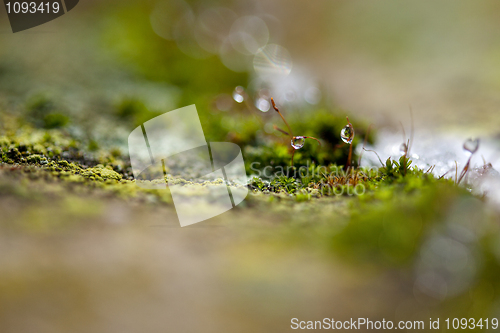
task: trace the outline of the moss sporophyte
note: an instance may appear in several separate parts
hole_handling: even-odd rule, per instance
[[[390,158],[381,163],[381,167],[369,169],[360,167],[361,159],[353,166],[355,128],[347,116],[347,124],[342,128],[338,118],[332,113],[320,113],[321,117],[314,118],[319,114],[311,115],[315,120],[304,124],[299,122],[289,123],[279,106],[270,97],[269,104],[280,117],[285,125],[284,130],[274,126],[275,130],[287,136],[287,145],[277,144],[273,147],[263,147],[251,146],[248,140],[242,142],[252,155],[246,157],[246,163],[249,167],[254,163],[263,164],[273,172],[264,173],[262,180],[250,182],[250,186],[259,192],[280,194],[284,193],[288,196],[299,196],[303,199],[342,193],[346,193],[362,185],[370,195],[376,192],[388,191],[392,184],[416,187],[429,181],[450,182],[442,177],[435,178],[432,173],[432,165],[425,173],[412,164],[410,151],[412,142],[405,137],[401,156],[395,160]],[[32,129],[28,125],[16,131],[6,131],[0,138],[0,163],[4,173],[13,168],[29,173],[29,177],[38,179],[50,176],[72,185],[95,187],[106,189],[125,197],[133,197],[154,196],[167,203],[167,197],[150,191],[135,189],[128,159],[118,151],[101,149],[91,153],[86,150],[87,144],[75,138],[66,131],[57,129]],[[471,158],[478,152],[479,140],[468,139],[462,147],[470,156],[462,171],[455,169],[455,184],[467,183],[467,175],[471,168]],[[306,142],[308,138],[318,142],[318,146],[324,146],[323,141],[332,148],[319,151],[309,151]],[[315,137],[295,134],[291,128],[318,133],[325,139],[321,142]],[[343,167],[340,163],[347,153],[337,148],[339,141],[349,145],[347,161]],[[356,135],[364,136],[363,151],[369,135],[371,125],[365,133],[356,127]],[[286,167],[289,154],[292,154],[290,166]],[[287,168],[286,172],[277,173],[280,167]],[[317,162],[312,159],[314,153],[318,155]],[[181,183],[185,180],[178,178],[177,182]],[[289,167],[294,175],[289,175]],[[296,153],[301,148],[301,154]],[[259,126],[255,125],[252,130]]]
[[[348,123],[342,130],[340,135],[342,140],[343,141],[348,144],[349,144],[349,152],[347,161],[346,165],[346,169],[349,169],[351,165],[352,153],[352,144],[354,137],[354,130],[353,125],[349,122],[349,118],[346,116],[347,121]]]
[[[321,142],[317,139],[313,137],[307,136],[294,136],[291,128],[287,121],[285,119],[283,115],[277,107],[275,103],[273,98],[271,98],[271,103],[273,108],[280,116],[287,127],[289,132],[287,132],[275,126],[274,128],[279,131],[286,135],[290,136],[290,144],[292,148],[291,166],[293,166],[293,162],[295,151],[302,148],[304,146],[306,138],[307,139],[312,139],[317,141],[320,146],[321,146]]]

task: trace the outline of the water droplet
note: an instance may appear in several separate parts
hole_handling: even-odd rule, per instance
[[[270,103],[268,99],[264,98],[259,98],[255,101],[255,105],[260,111],[265,112],[269,111],[270,107]]]
[[[353,125],[348,124],[342,129],[341,134],[341,139],[346,143],[351,144],[353,140],[354,136],[354,130],[352,126]]]
[[[238,103],[242,103],[244,100],[245,99],[244,96],[245,91],[243,87],[242,86],[238,86],[234,89],[233,94],[233,99]]]
[[[293,137],[291,141],[291,146],[295,149],[299,149],[303,147],[305,143],[305,137],[301,136],[295,136],[297,137]]]
[[[463,149],[467,151],[472,154],[473,154],[478,150],[479,146],[479,139],[475,139],[469,138],[464,142]]]

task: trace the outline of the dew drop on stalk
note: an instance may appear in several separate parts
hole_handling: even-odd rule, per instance
[[[244,100],[245,99],[244,96],[245,91],[243,87],[242,86],[238,86],[234,89],[233,94],[233,99],[238,103],[242,103]]]
[[[478,150],[479,146],[479,139],[475,139],[469,138],[464,142],[463,149],[471,154],[473,154]]]
[[[305,137],[301,136],[295,136],[297,137],[293,137],[291,141],[291,146],[295,149],[300,149],[304,146],[305,142]]]
[[[354,130],[351,124],[347,124],[341,131],[341,139],[346,143],[351,144],[353,140],[354,136]]]
[[[265,112],[269,111],[270,107],[270,103],[269,103],[268,99],[260,97],[255,101],[255,105],[260,111]]]

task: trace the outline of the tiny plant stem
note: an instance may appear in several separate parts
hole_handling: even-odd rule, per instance
[[[452,171],[452,169],[449,170],[441,176],[437,179],[441,179],[445,177],[448,173]]]
[[[400,126],[401,126],[403,137],[403,142],[406,142],[407,138],[406,140],[406,134],[404,126],[402,122],[400,120],[399,122]]]
[[[289,131],[290,140],[293,140],[294,136],[293,137],[293,132],[291,129],[291,128],[280,111],[279,110],[276,105],[273,98],[271,96],[270,100],[274,110],[278,113],[284,122],[287,127]],[[294,147],[293,149],[292,147],[292,152],[291,165],[293,168],[293,162],[295,151]],[[287,133],[285,131],[279,130],[283,133]]]
[[[463,170],[462,171],[457,183],[457,184],[461,184],[460,183],[464,177],[467,173],[469,169],[471,160],[472,159],[472,155],[471,155],[468,160]]]
[[[320,146],[321,146],[321,142],[316,138],[307,136],[304,136],[305,139],[312,139],[317,141],[319,145]]]
[[[406,137],[406,133],[404,127],[404,126],[400,120],[399,124],[400,123],[402,130],[403,138],[404,156],[406,159],[409,149],[409,140],[407,141]]]
[[[347,164],[347,169],[349,169],[351,165],[352,153],[352,144],[350,144],[348,157]]]
[[[408,160],[406,155],[405,153],[404,160],[404,174],[406,177],[407,172]]]
[[[410,137],[408,145],[408,154],[410,153],[413,145],[414,139],[414,121],[412,107],[411,105],[409,106],[411,121],[411,128]]]
[[[273,128],[278,131],[288,136],[289,136],[291,135],[287,132],[279,128],[275,125],[273,125]]]
[[[250,109],[250,113],[258,120],[261,125],[263,125],[263,121],[261,117],[259,116],[260,112],[252,103],[249,103],[250,96],[249,96],[246,91],[242,92],[244,104],[249,111]]]
[[[366,149],[365,148],[369,135],[370,132],[373,125],[374,124],[370,124],[370,125],[367,130],[364,140],[363,145],[363,149],[360,154],[358,161],[358,168],[361,164],[361,160],[363,153]]]
[[[349,142],[350,147],[349,148],[349,152],[347,161],[346,166],[346,170],[348,170],[349,169],[351,165],[352,153],[352,142],[354,134],[354,131],[353,126],[350,122],[348,117],[346,116],[347,121],[349,126],[351,130],[350,143]]]
[[[286,125],[289,131],[291,137],[293,137],[293,130],[292,132],[291,128],[287,122],[282,114],[276,106],[276,105],[273,98],[270,99],[273,107],[276,112],[278,112],[278,113]]]
[[[369,150],[363,147],[363,150],[366,151],[375,153],[378,159],[382,166],[383,168],[384,166],[384,164],[381,159],[377,152],[373,150]]]

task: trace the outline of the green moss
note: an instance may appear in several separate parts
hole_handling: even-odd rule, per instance
[[[15,162],[17,162],[21,161],[22,156],[18,149],[16,148],[11,148],[6,154],[7,157],[11,160]]]
[[[34,164],[40,164],[40,163],[42,160],[42,156],[38,155],[39,154],[35,154],[28,156],[26,160],[27,160],[27,163]]]
[[[10,145],[11,143],[9,139],[5,136],[0,136],[0,152],[3,151],[7,151],[7,149]]]
[[[121,180],[123,176],[113,170],[111,166],[105,167],[101,165],[97,166],[93,168],[89,168],[84,170],[83,175],[90,175],[90,177],[94,176],[95,177],[99,177],[103,180]]]
[[[443,220],[451,204],[460,198],[469,195],[466,191],[448,182],[442,182],[428,181],[419,188],[419,190],[409,195],[403,195],[401,188],[393,187],[389,198],[385,195],[373,195],[370,200],[354,202],[346,228],[340,233],[332,236],[332,246],[335,251],[342,251],[348,258],[366,262],[377,262],[391,265],[407,263],[412,260],[423,238],[426,234],[426,230]]]
[[[59,113],[51,113],[44,116],[43,121],[43,127],[49,129],[60,128],[66,126],[69,122],[69,117]]]

